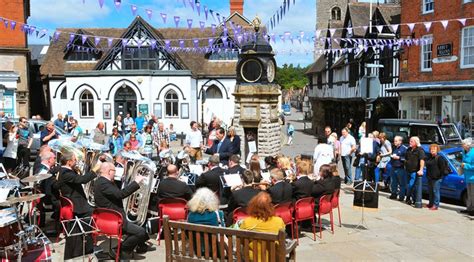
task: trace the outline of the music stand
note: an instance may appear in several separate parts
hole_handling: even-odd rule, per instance
[[[375,189],[368,183],[366,179],[365,179],[353,187],[354,192],[362,192],[362,205],[361,209],[362,209],[361,215],[361,219],[359,223],[354,229],[355,230],[348,233],[351,234],[355,231],[359,229],[363,228],[367,230],[369,229],[365,221],[365,211],[364,213],[365,207],[365,192],[376,193],[376,187]],[[362,189],[356,189],[360,187],[361,187],[362,185]]]
[[[66,220],[61,221],[66,237],[81,236],[82,236],[83,250],[82,254],[83,254],[82,258],[84,262],[85,252],[85,246],[86,242],[85,235],[91,234],[94,233],[99,232],[99,231],[96,224],[94,219],[92,217],[88,217],[82,218],[75,217],[74,219]],[[68,230],[67,226],[70,222],[74,222],[70,228],[70,230]],[[79,230],[79,232],[73,232],[76,231]]]

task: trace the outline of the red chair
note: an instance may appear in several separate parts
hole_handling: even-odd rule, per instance
[[[158,235],[157,237],[158,245],[160,245],[161,226],[163,222],[163,218],[166,214],[170,220],[181,221],[185,221],[187,218],[188,209],[187,208],[187,200],[180,198],[170,198],[168,199],[163,199],[159,201],[158,206],[158,216],[159,214],[158,223]]]
[[[294,209],[292,203],[290,202],[286,202],[288,203],[281,203],[274,206],[275,214],[275,216],[281,217],[286,226],[287,225],[291,225],[291,235],[292,239],[294,239],[293,216]]]
[[[74,207],[73,202],[69,199],[63,196],[60,196],[60,206],[59,219],[61,223],[61,221],[70,220],[74,218],[74,214],[73,213]],[[57,242],[59,241],[60,233],[55,241]],[[62,228],[61,233],[64,233],[64,227],[60,227]]]
[[[246,213],[246,209],[243,207],[239,207],[235,209],[234,208],[233,215],[233,224],[234,224],[238,221],[250,216]]]
[[[117,238],[118,242],[116,254],[116,261],[119,261],[120,254],[120,250],[122,238],[122,234],[123,218],[121,213],[117,211],[111,209],[101,208],[97,208],[92,212],[92,217],[94,220],[96,225],[99,232],[94,234],[94,243],[97,235],[105,235],[109,237],[109,240],[113,237]],[[111,241],[109,241],[109,246],[109,250],[111,250]]]
[[[314,198],[310,197],[300,199],[295,203],[294,208],[294,220],[296,231],[296,237],[298,245],[299,243],[299,237],[298,222],[304,221],[307,220],[311,220],[313,233],[313,237],[314,241],[316,240],[315,223],[315,219],[314,206],[315,208]]]
[[[334,235],[334,226],[332,209],[332,205],[331,200],[332,194],[330,195],[324,195],[320,197],[318,212],[319,227],[320,233],[320,237],[322,240],[322,218],[321,220],[322,215],[329,214],[330,216],[331,230]]]
[[[339,225],[341,228],[342,224],[341,221],[341,217],[339,203],[340,189],[336,189],[332,196],[331,201],[332,207],[333,209],[337,208],[338,210]]]

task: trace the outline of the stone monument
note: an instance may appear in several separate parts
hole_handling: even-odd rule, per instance
[[[261,21],[257,16],[253,21],[255,33],[255,37],[242,45],[237,65],[237,78],[235,91],[233,94],[235,98],[234,126],[237,134],[241,139],[242,158],[247,160],[249,155],[257,152],[260,157],[273,156],[280,152],[281,144],[281,126],[279,122],[279,97],[281,94],[281,89],[279,85],[274,83],[276,68],[276,62],[274,58],[274,54],[268,40],[259,32]]]

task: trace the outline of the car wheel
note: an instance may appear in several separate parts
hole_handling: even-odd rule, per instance
[[[461,195],[461,201],[463,205],[463,206],[467,206],[467,191],[464,191]]]

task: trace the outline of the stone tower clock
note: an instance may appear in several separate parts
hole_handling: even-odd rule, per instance
[[[255,37],[242,45],[238,61],[236,67],[236,85],[234,94],[235,98],[235,104],[234,125],[236,132],[241,138],[241,150],[245,157],[257,153],[260,157],[273,156],[279,153],[281,145],[281,127],[279,123],[279,116],[278,112],[279,106],[280,86],[274,83],[276,71],[276,63],[271,45],[260,32],[261,20],[257,17],[252,21],[255,32]]]

